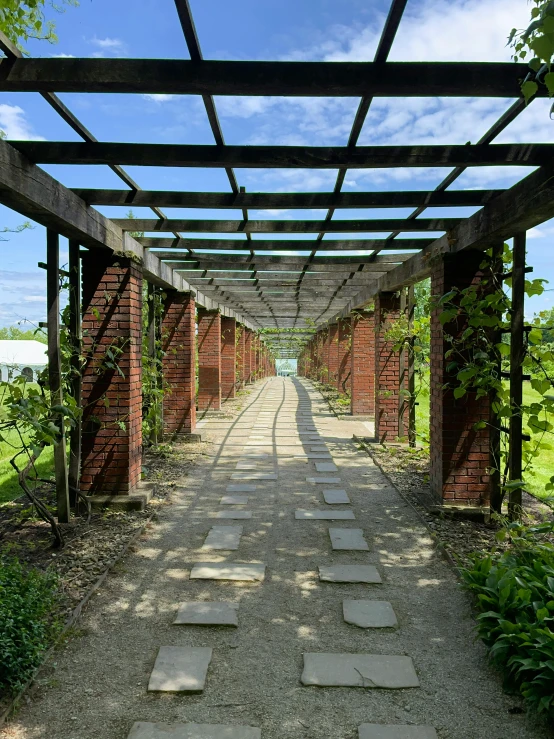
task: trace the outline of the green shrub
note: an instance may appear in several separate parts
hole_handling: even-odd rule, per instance
[[[57,577],[52,573],[27,568],[15,558],[4,557],[0,557],[0,689],[13,694],[23,686],[30,677],[60,629],[60,623],[53,613],[58,600]]]
[[[552,541],[554,526],[550,523],[527,527],[517,522],[502,528],[497,537],[507,545],[505,549],[493,551],[485,556],[481,553],[474,553],[470,567],[461,570],[465,585],[476,597],[479,611],[478,632],[488,648],[491,660],[503,670],[506,689],[520,692],[530,707],[537,712],[554,716],[554,604],[554,548]]]

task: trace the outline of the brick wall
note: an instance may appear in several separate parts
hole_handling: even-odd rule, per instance
[[[489,427],[476,432],[473,427],[479,420],[489,421],[490,405],[487,398],[477,398],[471,393],[458,400],[454,399],[452,390],[443,387],[453,380],[446,370],[448,362],[444,355],[450,345],[444,340],[443,328],[439,319],[441,309],[434,309],[431,314],[430,442],[431,468],[430,482],[432,491],[439,501],[452,504],[487,505],[490,498],[491,479],[488,473],[490,446]],[[455,287],[462,289],[482,279],[479,269],[483,253],[466,251],[458,255],[449,255],[433,269],[431,276],[431,292],[433,296],[441,296]],[[444,330],[455,335],[463,332],[465,325],[459,320],[445,325]]]
[[[376,299],[375,306],[375,430],[376,437],[382,442],[402,439],[407,436],[409,415],[407,399],[401,392],[401,352],[394,351],[394,342],[387,340],[385,336],[389,328],[401,316],[401,298],[395,293],[380,293]]]
[[[252,383],[252,338],[253,334],[251,329],[245,328],[244,353],[245,381],[247,383]]]
[[[196,359],[196,313],[195,301],[191,294],[167,291],[162,320],[162,346],[164,354],[162,364],[164,381],[170,388],[169,393],[165,395],[163,406],[163,420],[164,434],[171,438],[183,434],[193,433],[196,425],[196,389],[195,385]]]
[[[350,391],[351,386],[351,353],[350,349],[351,329],[351,325],[350,318],[343,318],[338,321],[338,347],[337,388],[341,393]]]
[[[235,397],[236,387],[236,322],[234,318],[221,316],[221,371],[222,399],[227,400]]]
[[[329,327],[328,352],[328,356],[327,361],[329,369],[328,383],[331,385],[336,385],[338,377],[338,324],[331,324]]]
[[[375,328],[374,313],[366,313],[354,314],[351,319],[351,414],[373,415],[375,411]]]
[[[203,308],[198,308],[198,393],[197,404],[198,410],[220,410],[221,406],[221,317],[218,311],[208,311]]]
[[[142,267],[131,260],[95,251],[82,254],[83,348],[85,359],[82,381],[83,425],[82,442],[81,488],[84,493],[119,495],[129,494],[140,480],[142,459]],[[122,374],[115,369],[106,367],[107,350],[115,351],[119,348],[121,352],[116,360]]]
[[[244,386],[246,381],[245,376],[245,331],[246,331],[245,327],[239,324],[237,327],[236,352],[236,359],[237,389],[242,389]]]

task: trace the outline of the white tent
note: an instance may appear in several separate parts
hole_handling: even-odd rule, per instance
[[[35,340],[0,340],[0,373],[2,381],[21,374],[25,374],[31,379],[36,379],[36,373],[46,367],[47,363],[47,348],[45,344]]]

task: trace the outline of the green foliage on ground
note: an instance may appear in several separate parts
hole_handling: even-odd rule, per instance
[[[485,555],[481,552],[473,554],[471,566],[460,569],[465,587],[474,594],[479,612],[477,630],[489,650],[490,659],[503,671],[506,689],[520,693],[533,711],[554,717],[554,594],[554,547],[552,540],[554,525],[550,522],[526,527],[520,523],[513,523],[501,529],[498,536],[504,548],[495,550]]]
[[[0,689],[12,694],[17,692],[30,678],[60,630],[62,624],[52,615],[58,601],[57,580],[53,573],[27,568],[15,558],[1,556],[0,564]]]

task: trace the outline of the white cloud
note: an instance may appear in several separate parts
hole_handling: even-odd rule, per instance
[[[57,54],[51,54],[50,56],[53,58],[75,58],[75,56],[71,54],[61,53]]]
[[[173,100],[178,96],[170,94],[143,94],[142,97],[147,100],[152,101],[159,104]]]
[[[93,52],[91,56],[95,58],[102,58],[108,56],[121,56],[125,55],[126,49],[126,44],[121,39],[108,37],[101,39],[103,38],[94,37],[88,41],[91,44],[98,47],[98,51]]]
[[[26,302],[38,303],[42,303],[46,302],[46,296],[44,295],[27,295],[22,298]]]
[[[5,104],[0,104],[0,128],[6,135],[7,139],[20,140],[44,140],[44,138],[35,133],[31,124],[25,119],[25,112],[20,106]]]

